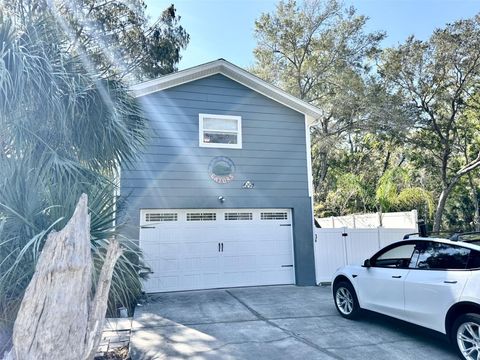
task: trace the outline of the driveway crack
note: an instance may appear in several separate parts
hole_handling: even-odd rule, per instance
[[[319,352],[338,360],[343,360],[343,358],[328,350],[317,345],[309,340],[302,337],[296,333],[280,326],[268,319],[252,308],[242,300],[238,297],[228,290],[224,290],[227,293],[237,301],[249,311],[256,317],[260,320],[280,330],[287,335],[308,346],[318,351]]]

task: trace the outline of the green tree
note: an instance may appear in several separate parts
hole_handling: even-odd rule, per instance
[[[480,86],[476,85],[474,94],[468,101],[468,108],[465,113],[465,116],[462,120],[460,131],[464,141],[461,148],[464,156],[464,163],[470,163],[475,154],[476,149],[480,149]],[[480,231],[480,184],[479,177],[480,169],[478,168],[473,171],[468,173],[468,186],[470,189],[470,194],[473,210],[472,229],[476,231]]]
[[[480,166],[480,149],[468,134],[461,131],[466,112],[470,106],[469,102],[476,85],[480,78],[480,15],[470,19],[457,21],[435,31],[428,41],[421,41],[411,37],[402,45],[385,51],[378,67],[380,73],[392,93],[402,96],[416,113],[415,125],[409,138],[418,150],[417,159],[429,166],[431,171],[438,177],[439,189],[433,229],[438,232],[442,223],[442,217],[448,197],[460,180]],[[467,158],[462,152],[465,147],[469,149]]]
[[[111,1],[97,0],[0,0],[1,4],[13,14],[21,16],[23,23],[34,21],[48,12],[52,12],[68,37],[65,44],[70,52],[80,57],[87,65],[95,69],[95,73],[105,77],[125,78],[131,81],[140,79],[153,78],[176,71],[176,66],[181,58],[181,50],[185,49],[189,41],[189,36],[185,29],[180,25],[180,19],[173,4],[164,10],[152,24],[145,13],[146,5],[143,0],[115,0]]]
[[[357,14],[353,7],[346,8],[337,0],[316,0],[297,2],[293,0],[279,2],[274,13],[264,14],[255,22],[255,35],[258,43],[254,51],[256,62],[252,71],[264,79],[301,98],[318,106],[324,111],[324,115],[318,119],[312,134],[312,142],[315,147],[313,162],[315,177],[315,190],[324,200],[326,193],[324,186],[329,166],[330,144],[339,144],[339,137],[344,136],[346,132],[364,121],[364,116],[366,90],[365,77],[369,70],[370,59],[378,53],[378,45],[385,35],[380,32],[366,33],[364,29],[367,18]]]
[[[331,215],[345,215],[349,213],[361,212],[361,211],[365,212],[368,206],[369,194],[364,180],[360,175],[346,172],[336,176],[335,190],[329,192],[325,201],[323,207],[317,208],[317,212],[323,210],[322,216]]]
[[[91,72],[79,58],[66,51],[68,40],[53,18],[47,14],[31,22],[13,21],[0,17],[0,123],[0,321],[12,321],[23,292],[31,277],[46,234],[51,230],[62,228],[71,215],[81,192],[87,193],[90,198],[92,252],[95,258],[95,265],[100,265],[110,237],[118,237],[126,250],[116,267],[111,295],[111,305],[128,304],[141,290],[139,275],[141,268],[132,261],[140,254],[130,240],[120,238],[114,223],[116,208],[113,177],[120,161],[127,163],[133,160],[144,141],[144,120],[139,108],[120,82],[102,80]]]
[[[420,186],[415,186],[411,175],[405,167],[393,167],[385,172],[379,180],[376,190],[375,197],[381,212],[396,211],[408,211],[413,209],[417,209],[421,217],[426,219],[432,216],[434,205],[433,197],[431,193]]]

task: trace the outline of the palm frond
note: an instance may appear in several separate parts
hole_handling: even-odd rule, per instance
[[[65,50],[66,36],[55,23],[55,18],[46,13],[28,24],[16,23],[0,16],[0,222],[0,319],[13,319],[24,290],[32,275],[46,236],[51,229],[61,229],[70,218],[81,193],[88,193],[90,201],[92,253],[96,270],[100,269],[109,239],[118,238],[125,250],[115,269],[110,302],[113,311],[120,304],[128,307],[140,293],[141,254],[135,243],[118,235],[116,220],[117,208],[113,175],[118,163],[132,162],[145,140],[144,118],[137,103],[129,94],[124,85],[118,82],[101,80],[78,57]]]

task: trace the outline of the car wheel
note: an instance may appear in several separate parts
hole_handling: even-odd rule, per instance
[[[451,332],[452,341],[461,357],[466,360],[475,360],[480,359],[480,314],[468,313],[458,317],[453,326]]]
[[[358,317],[361,311],[355,291],[352,285],[348,282],[340,282],[334,285],[334,302],[337,309],[340,315],[348,319],[353,319]]]

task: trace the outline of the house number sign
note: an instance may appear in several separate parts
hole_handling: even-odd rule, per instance
[[[211,160],[208,168],[209,176],[214,182],[221,184],[225,184],[230,182],[234,179],[235,167],[234,163],[230,158],[226,157],[216,157]]]

